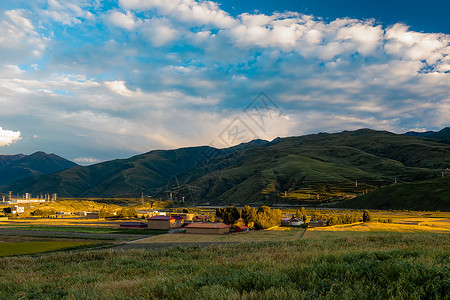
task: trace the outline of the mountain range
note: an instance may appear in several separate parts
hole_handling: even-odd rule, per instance
[[[10,190],[21,193],[56,193],[63,197],[136,197],[143,194],[164,200],[170,199],[197,204],[307,204],[330,203],[368,193],[397,182],[399,186],[408,183],[430,180],[441,176],[442,171],[450,166],[450,145],[443,143],[439,138],[396,134],[385,131],[376,131],[367,129],[330,134],[322,133],[296,137],[278,138],[272,141],[256,140],[226,149],[218,149],[206,146],[183,148],[172,150],[156,150],[126,159],[114,160],[89,166],[75,166],[49,175],[37,174],[0,187],[0,191]]]
[[[47,175],[78,165],[57,155],[53,154],[49,154],[42,152],[37,152],[30,155],[19,154],[15,155],[0,155],[0,185],[5,185],[22,179],[40,175]]]

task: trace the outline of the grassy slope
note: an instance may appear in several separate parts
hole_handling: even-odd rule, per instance
[[[260,201],[265,201],[260,192],[272,184],[275,188],[275,192],[282,193],[286,190],[294,190],[309,187],[316,190],[321,186],[339,186],[347,189],[353,187],[356,180],[366,185],[371,189],[391,183],[394,177],[407,181],[411,181],[436,177],[440,172],[435,167],[442,167],[450,165],[450,147],[440,144],[427,142],[422,140],[384,132],[377,132],[366,130],[328,135],[315,135],[284,139],[279,143],[266,147],[241,152],[225,161],[221,160],[215,165],[211,166],[210,170],[221,169],[198,179],[191,185],[208,188],[202,198],[218,203],[240,203]],[[228,166],[220,169],[220,164]],[[358,191],[353,189],[355,193],[360,193],[364,190]],[[274,201],[280,202],[279,198]]]
[[[435,210],[450,211],[450,177],[439,178],[439,179],[417,182],[393,185],[377,190],[371,192],[365,195],[345,201],[339,205],[340,207],[351,208],[395,209],[426,210]]]
[[[374,233],[342,233],[308,232],[303,239],[295,242],[257,243],[207,247],[175,248],[159,250],[143,250],[121,251],[107,250],[71,253],[54,253],[37,257],[22,257],[0,258],[0,299],[30,298],[47,299],[234,299],[316,299],[320,298],[341,299],[447,299],[450,291],[448,283],[450,246],[448,236],[443,234]]]
[[[291,202],[296,200],[282,198],[278,196],[285,191],[294,192],[303,189],[316,193],[331,195],[342,192],[351,193],[361,193],[366,189],[370,190],[392,183],[394,176],[404,181],[414,181],[433,178],[439,174],[439,168],[450,167],[450,146],[413,137],[364,129],[358,131],[333,134],[321,134],[279,139],[278,143],[253,143],[250,149],[243,147],[221,150],[205,147],[186,148],[166,151],[154,151],[124,160],[117,160],[86,167],[76,167],[52,175],[21,181],[1,189],[19,192],[56,192],[61,196],[81,197],[85,196],[108,197],[131,195],[136,196],[144,192],[166,198],[169,190],[173,192],[175,197],[185,196],[187,201],[219,203],[270,203]],[[356,179],[360,182],[360,190],[353,188]]]

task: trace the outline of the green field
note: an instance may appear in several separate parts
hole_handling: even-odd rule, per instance
[[[59,250],[66,249],[76,249],[83,248],[83,246],[92,246],[97,243],[88,242],[60,241],[61,242],[47,241],[32,241],[30,242],[0,242],[0,256],[22,255],[27,254],[46,252]]]
[[[0,299],[224,299],[448,299],[450,294],[450,235],[431,233],[323,232],[307,231],[302,240],[285,242],[247,243],[227,245],[218,245],[202,248],[196,246],[149,250],[131,250],[127,251],[107,250],[65,253],[61,252],[38,256],[0,258]]]
[[[100,233],[123,234],[130,234],[149,235],[153,235],[164,234],[168,232],[167,230],[141,229],[137,229],[119,228],[118,229],[99,227],[82,227],[50,226],[31,226],[13,225],[9,225],[6,227],[35,231],[63,232],[89,233]]]

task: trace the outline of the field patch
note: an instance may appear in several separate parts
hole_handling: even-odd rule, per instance
[[[23,242],[0,242],[0,256],[5,256],[20,255],[36,253],[46,252],[59,250],[71,248],[79,248],[83,246],[93,245],[97,243],[90,242],[70,241],[62,241],[58,242],[52,241],[27,241]]]
[[[194,234],[180,233],[160,235],[135,242],[136,243],[164,244],[171,243],[175,244],[180,243],[223,243],[229,242],[233,243],[248,242],[284,242],[297,240],[299,237],[305,230],[304,228],[293,228],[290,230],[255,230],[245,233],[234,233],[222,235],[208,235]]]
[[[393,223],[368,222],[364,223],[362,222],[350,224],[330,226],[312,228],[308,228],[308,231],[369,231],[392,232],[427,232],[446,233],[450,233],[450,223],[449,219],[423,219],[400,219]]]

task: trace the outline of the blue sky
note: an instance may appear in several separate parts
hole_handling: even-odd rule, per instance
[[[335,1],[331,0],[279,1],[230,0],[220,2],[185,0],[122,0],[116,1],[60,0],[0,1],[0,154],[29,153],[40,150],[55,153],[81,164],[88,164],[115,158],[122,158],[152,150],[201,145],[225,147],[254,138],[272,139],[276,137],[356,129],[365,127],[402,133],[411,130],[437,130],[450,124],[450,31],[447,13],[450,9],[449,1]]]

